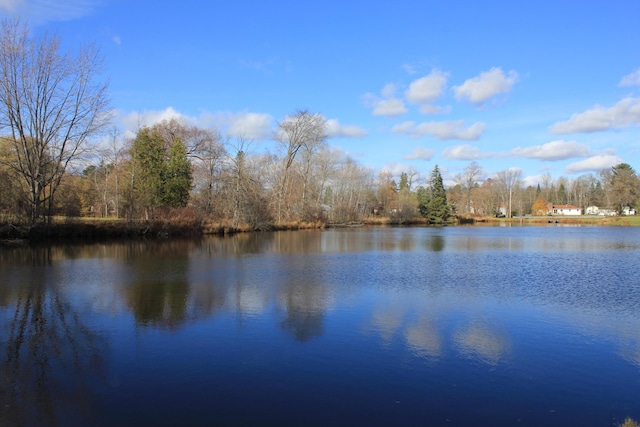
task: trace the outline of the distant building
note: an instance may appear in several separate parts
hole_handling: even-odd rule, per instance
[[[588,215],[610,216],[614,216],[618,215],[617,210],[608,208],[600,208],[597,206],[590,206],[585,209],[585,214]],[[629,206],[625,206],[622,210],[621,215],[637,215],[637,210]]]
[[[625,206],[622,210],[622,215],[636,215],[636,209],[629,206]]]
[[[582,211],[579,207],[572,205],[568,204],[560,205],[552,204],[548,204],[548,215],[582,215]]]
[[[590,206],[585,208],[585,215],[599,215],[600,211],[600,208],[597,206]]]

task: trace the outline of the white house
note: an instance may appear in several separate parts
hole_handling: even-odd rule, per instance
[[[625,206],[622,210],[622,215],[636,215],[636,209],[629,206]]]
[[[585,215],[598,215],[600,212],[600,208],[597,206],[590,206],[585,208]]]
[[[568,204],[562,205],[548,204],[548,213],[551,215],[582,215],[581,209],[576,206]]]

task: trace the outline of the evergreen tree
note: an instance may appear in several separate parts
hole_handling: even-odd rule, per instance
[[[160,135],[148,128],[143,128],[138,133],[132,145],[132,152],[133,172],[134,176],[133,183],[134,196],[136,204],[146,209],[162,205],[162,191],[165,160],[165,155],[163,141]]]
[[[447,202],[447,198],[441,174],[436,164],[431,174],[429,184],[429,188],[420,188],[418,192],[419,208],[421,215],[429,220],[429,223],[436,224],[442,224],[447,222],[451,214],[451,209]]]
[[[138,132],[132,146],[132,155],[134,179],[134,195],[136,204],[146,209],[162,206],[183,207],[187,204],[192,183],[192,175],[191,164],[187,157],[187,149],[184,143],[177,138],[172,141],[167,153],[163,136],[156,129],[144,128]]]
[[[179,139],[175,139],[170,149],[168,161],[164,169],[163,183],[162,204],[173,207],[185,207],[188,201],[192,183],[192,178],[191,165],[187,157],[187,149],[183,142]]]
[[[402,172],[400,177],[400,181],[398,189],[398,191],[407,190],[409,190],[408,176],[407,173],[403,172]]]

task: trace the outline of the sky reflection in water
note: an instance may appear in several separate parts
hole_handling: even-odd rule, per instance
[[[0,251],[0,312],[2,369],[1,398],[6,402],[0,423],[130,425],[214,424],[341,425],[609,425],[610,417],[640,416],[640,286],[637,282],[640,230],[625,228],[571,227],[494,228],[386,228],[313,232],[261,233],[201,240],[9,249]]]

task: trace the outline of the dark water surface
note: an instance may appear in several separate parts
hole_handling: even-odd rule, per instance
[[[640,420],[640,228],[550,226],[546,227],[389,228],[248,234],[197,241],[141,242],[0,249],[0,425],[120,426],[229,425],[606,426],[630,416]]]

